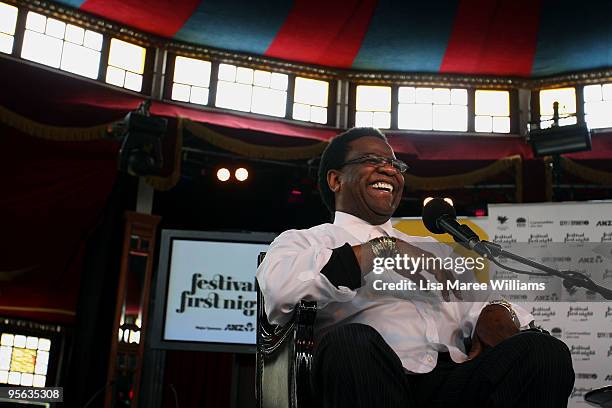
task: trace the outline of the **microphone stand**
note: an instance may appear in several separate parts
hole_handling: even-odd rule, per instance
[[[477,243],[468,245],[474,250],[484,257],[492,259],[494,263],[501,267],[512,271],[516,273],[523,273],[520,271],[510,269],[496,262],[497,258],[501,256],[542,271],[547,275],[559,277],[563,280],[563,284],[566,289],[570,290],[576,287],[580,287],[598,293],[608,300],[612,300],[612,290],[599,285],[592,281],[589,277],[584,274],[579,272],[567,271],[562,272],[507,251],[503,249],[500,245],[487,241],[478,241]]]

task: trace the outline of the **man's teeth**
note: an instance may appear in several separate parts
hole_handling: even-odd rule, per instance
[[[393,192],[393,187],[391,184],[384,182],[377,182],[373,184],[373,187],[377,189],[386,191],[391,192]]]

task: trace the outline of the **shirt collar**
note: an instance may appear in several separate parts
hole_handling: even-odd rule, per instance
[[[393,236],[394,229],[390,220],[382,224],[377,225],[373,225],[353,215],[336,210],[333,224],[344,228],[357,238],[364,242],[370,239],[370,235],[375,231],[384,231],[389,236]],[[379,236],[384,234],[380,233]]]

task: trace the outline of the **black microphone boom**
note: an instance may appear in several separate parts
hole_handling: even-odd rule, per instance
[[[477,234],[466,225],[459,224],[456,220],[456,212],[453,206],[440,198],[434,198],[425,204],[422,216],[425,227],[432,233],[437,234],[449,233],[455,241],[467,248],[475,251],[481,255],[486,257],[490,252],[481,244],[480,239]]]
[[[580,287],[601,294],[604,299],[612,300],[612,290],[597,284],[586,275],[578,272],[566,271],[561,272],[547,266],[504,250],[500,245],[486,241],[481,241],[476,233],[467,226],[460,224],[456,221],[456,213],[453,207],[441,198],[433,198],[424,207],[422,216],[424,225],[431,233],[438,234],[449,233],[456,242],[486,258],[490,258],[497,266],[516,273],[534,275],[534,273],[510,268],[498,262],[496,258],[500,256],[510,259],[545,272],[545,274],[562,278],[565,288]]]

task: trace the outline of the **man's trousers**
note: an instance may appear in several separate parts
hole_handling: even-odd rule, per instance
[[[549,335],[537,332],[523,332],[510,337],[493,348],[488,348],[478,357],[460,364],[452,361],[447,353],[439,353],[438,363],[432,372],[424,374],[407,374],[403,368],[399,358],[374,328],[362,324],[348,324],[337,327],[324,335],[315,350],[312,374],[312,384],[315,397],[322,408],[352,408],[393,407],[410,408],[441,407],[490,407],[553,408],[566,407],[568,398],[573,388],[574,376],[570,352],[563,342]]]

